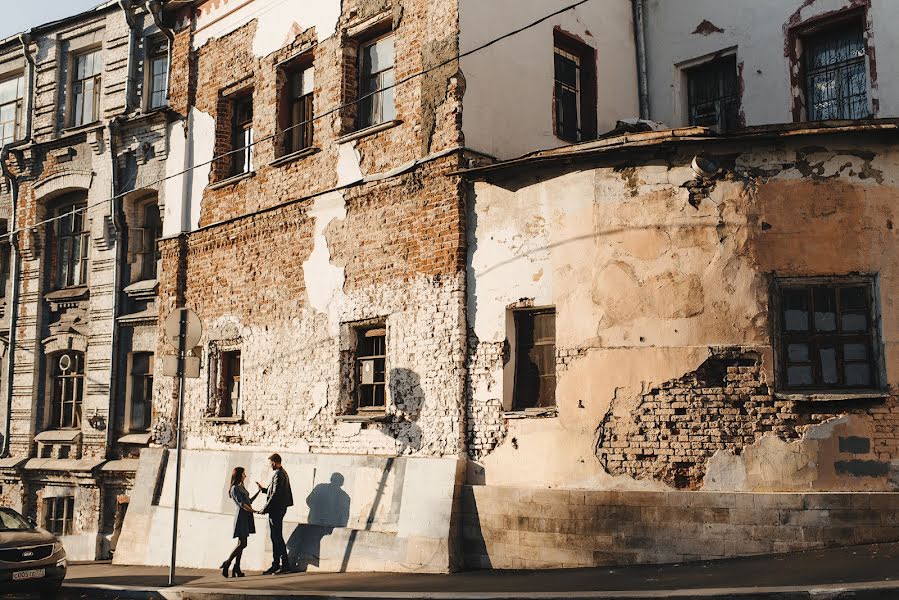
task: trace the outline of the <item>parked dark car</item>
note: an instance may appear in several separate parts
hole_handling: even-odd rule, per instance
[[[42,598],[50,598],[55,597],[66,574],[67,565],[66,554],[62,544],[57,537],[45,530],[36,526],[33,521],[24,517],[12,509],[0,507],[0,591],[11,593],[21,593],[39,592]]]

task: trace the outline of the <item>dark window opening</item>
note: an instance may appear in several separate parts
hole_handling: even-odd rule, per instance
[[[732,55],[711,61],[707,63],[687,70],[689,118],[691,126],[718,127],[725,131],[739,127],[739,108],[740,104],[736,57]]]
[[[532,408],[552,407],[556,405],[555,395],[556,381],[555,356],[555,311],[551,309],[528,311],[514,311],[514,317],[516,341],[514,390],[513,395],[513,410],[521,410]]]
[[[240,387],[241,375],[241,350],[231,350],[221,352],[219,363],[219,380],[218,387],[219,399],[217,417],[240,417],[240,405],[241,391]]]
[[[805,67],[808,121],[833,119],[861,119],[869,116],[868,87],[865,59],[866,53],[863,27],[861,21],[853,21],[822,32],[807,35],[802,38]]]
[[[57,233],[57,259],[56,281],[59,288],[85,284],[87,280],[88,270],[89,243],[90,239],[85,216],[86,205],[82,203],[65,205],[57,211],[59,218],[56,223]]]
[[[313,67],[298,69],[287,72],[285,118],[283,122],[283,154],[287,155],[311,147],[313,143],[313,129],[314,109],[313,104],[314,74]]]
[[[72,126],[81,126],[99,120],[99,110],[101,87],[101,75],[103,68],[103,58],[101,52],[93,51],[75,57],[73,61],[72,95],[73,99]]]
[[[579,142],[596,138],[596,95],[596,55],[594,49],[556,30],[554,37],[554,130],[557,137],[570,142]]]
[[[148,109],[156,109],[167,105],[168,65],[168,49],[167,42],[163,40],[148,40],[147,64],[148,102]]]
[[[0,81],[0,147],[18,140],[22,138],[24,90],[24,75]]]
[[[358,125],[360,129],[391,121],[396,118],[394,99],[395,69],[394,39],[392,34],[360,45],[359,90]]]
[[[149,430],[152,414],[152,399],[154,368],[154,354],[147,352],[132,353],[131,360],[129,409],[128,407],[129,426],[128,430],[134,432],[145,431]]]
[[[53,357],[52,374],[53,385],[51,407],[51,427],[58,429],[77,429],[81,427],[82,415],[82,404],[84,388],[84,353],[71,351],[58,354]]]
[[[382,327],[357,330],[357,409],[362,410],[384,410],[386,406],[386,329]]]
[[[876,388],[878,381],[875,357],[875,326],[872,309],[873,301],[871,286],[856,282],[843,284],[783,285],[780,290],[781,318],[779,353],[784,387],[794,389]]]
[[[129,263],[134,265],[132,273],[132,281],[156,279],[157,274],[159,255],[159,240],[162,230],[161,217],[158,204],[153,202],[139,208],[141,221],[139,227],[133,227],[128,229],[128,237]]]
[[[61,497],[47,498],[44,499],[45,515],[44,528],[51,533],[58,536],[71,535],[74,531],[74,496],[59,496]]]
[[[234,176],[251,172],[253,168],[253,106],[251,94],[247,94],[233,100],[231,135],[231,175]]]

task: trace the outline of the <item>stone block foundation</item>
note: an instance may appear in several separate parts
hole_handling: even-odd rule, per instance
[[[628,564],[654,564],[789,552],[836,546],[899,541],[899,493],[758,493],[598,491],[518,488],[491,486],[465,486],[462,491],[462,530],[465,568],[519,569],[581,567]]]

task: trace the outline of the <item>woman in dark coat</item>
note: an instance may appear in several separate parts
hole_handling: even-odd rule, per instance
[[[229,497],[234,501],[236,508],[233,537],[238,539],[237,545],[228,558],[221,566],[223,576],[227,578],[232,559],[235,564],[231,573],[231,577],[244,577],[240,567],[240,562],[243,550],[247,547],[248,535],[255,533],[255,528],[253,515],[255,512],[251,505],[260,492],[250,496],[244,485],[246,474],[244,467],[235,467],[232,473],[229,491]]]

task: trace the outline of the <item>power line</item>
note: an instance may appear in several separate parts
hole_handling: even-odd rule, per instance
[[[402,78],[389,85],[345,103],[336,106],[312,118],[292,125],[267,136],[255,140],[243,147],[219,154],[204,162],[193,165],[183,170],[147,183],[145,187],[155,186],[171,179],[182,176],[196,169],[211,165],[217,161],[236,153],[242,152],[247,148],[271,140],[292,130],[322,119],[377,95],[447,66],[461,59],[479,52],[536,26],[554,17],[585,4],[592,0],[579,0],[521,27],[466,51],[455,55],[437,64]],[[131,190],[114,195],[95,203],[78,208],[11,231],[0,235],[0,239],[9,238],[14,234],[29,231],[57,220],[103,205],[130,194],[136,190]],[[311,194],[310,198],[346,188],[348,186],[338,186]],[[318,45],[317,42],[305,51],[310,50]],[[246,213],[236,218],[244,217],[254,213]]]

